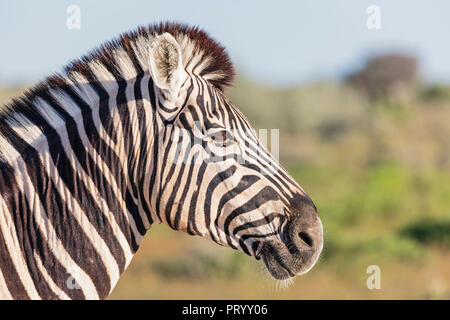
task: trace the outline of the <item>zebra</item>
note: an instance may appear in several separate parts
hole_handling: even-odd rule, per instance
[[[225,48],[199,27],[172,22],[160,22],[124,33],[68,64],[63,70],[48,77],[0,109],[0,299],[106,299],[139,248],[142,239],[153,223],[164,223],[173,229],[209,239],[220,245],[230,247],[262,261],[270,274],[277,280],[289,279],[309,271],[317,261],[323,246],[323,228],[315,205],[308,195],[269,152],[245,117],[224,95],[233,82],[236,73]]]

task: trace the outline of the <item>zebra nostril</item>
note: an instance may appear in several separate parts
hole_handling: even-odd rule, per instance
[[[313,245],[313,241],[312,239],[307,233],[303,232],[299,232],[298,235],[299,237],[307,246],[312,247]]]

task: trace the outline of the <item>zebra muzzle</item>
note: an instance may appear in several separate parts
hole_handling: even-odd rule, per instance
[[[282,237],[283,241],[279,240],[270,240],[262,243],[261,250],[261,255],[268,270],[274,278],[282,280],[306,273],[315,265],[319,257],[323,247],[323,230],[321,221],[317,214],[307,214],[307,215],[296,217],[289,221]]]

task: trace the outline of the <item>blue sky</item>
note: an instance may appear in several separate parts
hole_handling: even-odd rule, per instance
[[[426,80],[450,82],[450,42],[447,35],[450,30],[450,0],[421,1],[389,0],[368,1],[364,0],[239,1],[235,0],[221,1],[212,0],[206,1],[94,0],[33,0],[0,0],[0,82],[16,83],[37,81],[52,72],[60,70],[67,62],[95,47],[103,41],[139,25],[168,20],[174,20],[200,26],[225,45],[240,73],[254,80],[269,84],[286,85],[339,77],[360,65],[367,57],[376,52],[399,51],[411,52],[420,58],[422,74]],[[69,30],[66,26],[67,14],[66,9],[71,3],[81,8],[81,30]],[[378,5],[381,10],[381,30],[369,30],[366,26],[367,15],[366,8],[370,5]]]

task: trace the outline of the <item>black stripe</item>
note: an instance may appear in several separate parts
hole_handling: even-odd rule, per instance
[[[210,227],[211,217],[211,208],[212,196],[214,191],[217,187],[220,184],[224,181],[233,176],[237,169],[234,165],[219,173],[209,182],[206,193],[205,197],[204,210],[205,225],[208,230],[212,240],[218,242],[214,235]]]
[[[128,102],[126,96],[126,92],[127,82],[123,80],[117,79],[119,85],[119,89],[116,97],[117,109],[122,123],[123,139],[128,142],[126,151],[128,155],[127,159],[128,173],[129,178],[134,176],[133,170],[135,169],[132,160],[135,154],[132,132],[132,129],[130,115],[128,109]],[[135,197],[132,197],[128,187],[126,193],[126,201],[127,207],[135,222],[137,229],[141,236],[146,233],[146,229],[140,215],[139,209],[134,199],[137,197],[137,191],[135,186],[132,183],[130,186]]]
[[[0,268],[4,278],[9,291],[13,299],[21,299],[19,300],[31,299],[26,292],[18,273],[11,259],[11,254],[15,254],[8,251],[4,237],[2,232],[0,232]]]
[[[224,224],[224,228],[227,238],[228,245],[232,245],[230,234],[230,230],[229,228],[232,221],[234,219],[240,215],[258,208],[263,204],[269,201],[274,201],[279,199],[279,196],[272,187],[266,186],[261,190],[254,196],[243,205],[237,208],[230,213],[225,220]]]
[[[170,195],[166,205],[165,212],[166,219],[168,224],[171,228],[175,229],[174,225],[171,220],[170,215],[172,208],[173,207],[175,198],[179,189],[181,185],[181,180],[186,167],[187,166],[183,163],[182,162],[181,167],[176,180],[174,184]]]
[[[184,186],[183,191],[181,195],[180,200],[177,207],[177,210],[174,217],[174,227],[177,231],[179,228],[179,226],[182,214],[182,210],[184,210],[184,204],[188,191],[192,184],[188,183],[187,182]],[[190,166],[187,178],[187,181],[191,182],[192,178],[193,172],[196,165],[195,160],[196,156],[198,156],[198,153],[194,153]]]
[[[6,167],[1,171],[5,171],[0,178],[0,192],[3,196],[3,192],[5,184],[2,177],[5,176],[8,180],[8,186],[12,189],[12,193],[8,198],[6,202],[10,214],[15,227],[13,231],[17,237],[18,243],[20,247],[20,252],[10,252],[10,254],[23,257],[35,286],[36,290],[40,297],[45,297],[49,299],[56,299],[57,297],[51,290],[45,281],[39,281],[43,278],[33,255],[34,250],[29,241],[29,235],[34,236],[34,233],[26,234],[32,215],[26,200],[16,186],[12,167]],[[4,212],[5,216],[8,212]]]
[[[231,190],[224,194],[220,200],[217,211],[217,215],[215,221],[215,226],[217,230],[219,227],[219,220],[222,214],[222,210],[224,205],[230,200],[234,198],[249,188],[255,183],[261,179],[257,176],[253,175],[245,175],[247,176],[243,176],[238,185]]]
[[[111,118],[109,106],[109,94],[102,84],[92,72],[92,71],[87,68],[83,68],[78,71],[88,80],[88,84],[76,84],[84,93],[83,86],[88,86],[92,88],[97,94],[99,98],[99,105],[98,109],[100,121],[105,129],[107,134],[112,141],[116,144],[117,142],[117,133],[115,129],[114,123],[112,118]],[[68,73],[69,78],[71,78],[73,82],[78,83],[71,75],[71,73]]]
[[[269,213],[271,214],[265,216],[261,219],[245,223],[239,226],[234,229],[232,234],[235,235],[240,231],[258,227],[269,224],[276,218],[282,216],[281,214],[277,213]]]
[[[106,69],[111,73],[116,80],[118,87],[116,98],[115,96],[117,109],[122,125],[122,132],[123,136],[120,138],[129,143],[125,146],[129,148],[125,151],[130,155],[127,159],[128,172],[128,176],[133,176],[132,170],[133,169],[131,157],[135,155],[132,135],[131,121],[128,109],[128,103],[126,95],[127,82],[114,66],[106,61],[102,62]],[[128,189],[126,192],[126,205],[135,222],[137,229],[141,236],[142,236],[147,232],[139,212],[139,209]]]
[[[106,298],[110,290],[110,280],[107,272],[102,260],[78,223],[73,217],[66,203],[62,200],[56,187],[51,179],[45,171],[44,166],[39,158],[39,153],[31,146],[27,149],[27,153],[23,155],[24,162],[30,179],[45,211],[46,215],[66,250],[72,258],[91,278],[101,298]],[[71,185],[78,194],[78,199],[83,199],[80,204],[83,208],[89,200],[89,196],[81,186],[80,182],[73,178],[73,169],[68,161],[65,157],[62,152],[55,152],[54,144],[50,149],[53,160],[58,169],[61,178],[65,177],[68,180],[66,184]],[[98,214],[95,226],[98,231],[105,225],[105,221]],[[23,140],[13,131],[9,130],[2,131],[13,138],[17,141]],[[88,214],[93,208],[87,205],[85,214]],[[53,142],[60,138],[56,135],[52,135]],[[48,134],[43,129],[49,142]]]
[[[100,186],[98,190],[107,204],[109,209],[113,214],[118,225],[127,240],[131,248],[132,246],[131,241],[132,235],[129,231],[126,213],[122,212],[120,204],[114,194],[112,187],[103,175],[103,171],[99,169],[95,162],[82,146],[83,144],[79,135],[75,120],[62,108],[58,104],[51,96],[42,96],[65,121],[69,140],[78,160],[87,174],[92,173],[91,178],[98,178],[93,182]],[[126,181],[120,160],[116,154],[100,136],[98,132],[92,117],[92,109],[68,86],[60,88],[66,93],[80,109],[82,114],[84,129],[91,145],[102,158],[104,162],[109,164],[109,168],[115,180],[124,201],[126,200],[124,182]],[[120,265],[121,271],[123,265],[121,261]]]
[[[4,278],[9,291],[13,299],[24,300],[30,298],[26,292],[18,273],[11,259],[11,254],[16,254],[8,251],[5,240],[3,236],[2,232],[0,232],[0,268]]]
[[[169,182],[176,168],[175,164],[171,161],[168,160],[169,153],[171,149],[172,145],[175,141],[173,141],[174,139],[169,138],[167,143],[164,147],[164,154],[161,165],[161,169],[159,179],[159,187],[160,189],[157,196],[155,203],[155,207],[158,212],[162,211],[160,207],[162,197]],[[166,130],[164,133],[164,139],[166,135],[171,136],[171,133]],[[165,177],[164,174],[167,167],[169,167],[169,171]],[[172,227],[169,219],[167,223]],[[181,136],[181,143],[183,139]],[[159,216],[161,218],[160,213]]]
[[[36,289],[42,299],[54,299],[58,298],[49,287],[47,283],[43,280],[43,276],[38,268],[35,260],[34,253],[41,257],[42,264],[55,284],[72,299],[84,299],[83,291],[76,289],[70,291],[66,284],[68,273],[52,253],[42,235],[36,221],[36,218],[31,209],[26,198],[20,190],[13,174],[13,168],[6,164],[0,177],[0,193],[4,199],[11,213],[21,250],[28,267]]]
[[[96,228],[100,236],[104,240],[118,264],[120,272],[124,271],[126,260],[123,250],[113,233],[112,228],[103,212],[95,203],[87,188],[82,181],[77,182],[75,169],[71,166],[63,152],[64,147],[59,136],[52,139],[54,144],[49,146],[53,159],[59,159],[60,166],[57,166],[61,177],[74,198],[76,198],[82,208],[84,213],[89,220]],[[126,218],[120,209],[120,205],[113,193],[112,188],[107,181],[102,172],[89,153],[87,152],[79,134],[76,123],[73,118],[50,97],[42,97],[53,109],[63,117],[66,126],[67,136],[74,154],[86,173],[92,180],[94,184],[98,186],[97,190],[108,206],[123,233],[127,239]],[[54,129],[47,129],[48,136],[59,135]],[[42,126],[49,127],[49,124],[42,119]],[[102,225],[98,225],[98,219],[105,221]],[[87,201],[80,201],[81,197]],[[65,170],[59,170],[63,166]]]
[[[200,233],[195,222],[195,218],[196,212],[197,201],[203,180],[207,165],[206,162],[203,161],[198,171],[198,174],[196,182],[197,187],[193,193],[191,199],[188,211],[189,212],[188,217],[188,219],[187,232],[192,235],[196,235],[200,234]]]
[[[252,250],[255,255],[256,255],[257,251],[257,250],[259,247],[261,242],[259,241],[254,241],[252,244]],[[255,257],[259,260],[261,258],[259,257]]]
[[[144,183],[145,175],[143,172],[142,167],[144,167],[148,160],[148,154],[143,148],[143,146],[147,146],[148,142],[147,133],[146,129],[148,125],[143,99],[142,100],[141,84],[144,74],[140,72],[136,80],[134,88],[134,93],[136,105],[136,110],[137,116],[139,123],[139,130],[141,138],[140,144],[141,146],[141,150],[138,157],[136,166],[139,171],[140,175],[138,175],[137,188],[139,203],[141,204],[144,211],[148,219],[150,224],[154,223],[153,222],[150,209],[147,204],[145,200],[144,189]],[[136,61],[136,58],[131,60]]]

